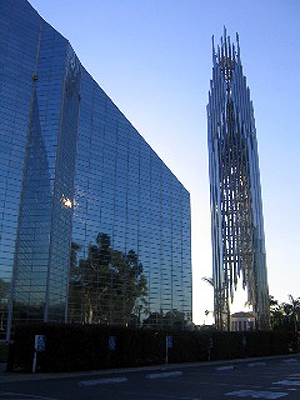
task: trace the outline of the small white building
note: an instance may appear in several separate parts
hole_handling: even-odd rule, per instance
[[[230,330],[233,331],[247,331],[254,330],[255,328],[255,318],[252,312],[238,312],[233,314],[232,313],[230,320]]]

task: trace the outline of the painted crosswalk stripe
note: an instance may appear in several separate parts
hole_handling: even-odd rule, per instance
[[[261,391],[251,390],[238,390],[240,391],[235,391],[224,394],[227,396],[247,397],[251,397],[255,399],[264,399],[273,400],[278,399],[284,397],[288,395],[288,393],[280,392]]]
[[[229,366],[224,366],[218,367],[217,366],[216,371],[221,371],[232,370],[236,368],[232,365],[227,365]]]
[[[182,371],[175,371],[173,372],[166,372],[162,373],[150,374],[146,375],[146,379],[156,379],[172,377],[181,376],[183,374]]]
[[[7,392],[1,391],[0,394],[0,400],[57,400],[53,398],[52,398],[34,395],[28,394],[11,392]]]
[[[248,363],[248,367],[255,367],[266,366],[266,362],[255,362],[251,363]]]
[[[91,386],[95,386],[104,384],[119,383],[127,382],[129,380],[125,377],[118,377],[116,378],[108,378],[104,379],[92,380],[83,381],[79,382],[79,386],[87,387]]]
[[[275,385],[294,386],[300,386],[300,381],[290,380],[284,380],[280,381],[271,383]]]

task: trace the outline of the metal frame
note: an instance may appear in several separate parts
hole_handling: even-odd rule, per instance
[[[247,288],[249,302],[253,307],[257,328],[264,329],[269,328],[269,299],[267,275],[264,232],[258,154],[253,105],[250,99],[250,91],[246,83],[241,64],[239,38],[236,33],[236,44],[232,44],[224,27],[224,35],[221,39],[221,45],[216,48],[212,36],[213,76],[210,86],[209,101],[207,108],[208,124],[208,135],[212,230],[213,264],[214,302],[216,326],[220,329],[230,328],[230,304],[234,299],[234,295],[240,276],[244,288]]]

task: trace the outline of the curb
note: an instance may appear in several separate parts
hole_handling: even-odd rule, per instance
[[[228,360],[206,361],[190,363],[174,364],[167,364],[152,366],[138,367],[134,367],[115,369],[71,372],[54,373],[35,373],[37,374],[29,373],[6,373],[3,368],[7,364],[0,364],[0,383],[21,382],[37,380],[50,380],[59,379],[78,378],[90,376],[102,376],[133,373],[149,371],[160,371],[164,372],[175,369],[200,368],[214,366],[219,366],[221,367],[230,364],[230,366],[248,363],[252,363],[262,361],[281,359],[289,359],[296,358],[300,362],[300,353],[295,353],[297,354],[270,356]]]

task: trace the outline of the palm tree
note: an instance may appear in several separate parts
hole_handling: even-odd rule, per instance
[[[203,277],[202,280],[204,281],[214,288],[214,283],[213,278],[209,277]]]
[[[207,283],[214,289],[214,282],[212,277],[202,277],[202,281],[206,282]],[[214,311],[206,310],[205,311],[205,315],[207,318],[209,314],[212,313],[215,318],[215,313]]]
[[[300,313],[300,298],[295,298],[291,295],[288,295],[288,297],[290,301],[290,303],[284,303],[284,310],[287,315],[291,317],[293,322],[295,332],[298,328],[299,315]]]
[[[226,304],[225,295],[225,287],[222,291],[222,289],[218,289],[215,287],[215,283],[213,278],[211,277],[203,277],[202,280],[210,285],[214,290],[214,315],[216,328],[220,330],[224,330],[226,327],[226,323],[228,331],[230,328],[230,309],[229,304]],[[226,315],[225,320],[224,319],[224,315]]]
[[[278,300],[276,300],[273,295],[272,297],[270,294],[269,298],[270,310],[271,328],[274,329],[281,329],[284,325],[286,317],[284,310],[283,304],[279,304]]]
[[[270,308],[275,308],[279,306],[279,304],[278,300],[275,299],[274,296],[271,295],[270,294],[269,299]]]

